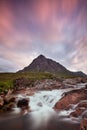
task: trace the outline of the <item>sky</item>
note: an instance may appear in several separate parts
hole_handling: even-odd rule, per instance
[[[51,59],[55,60],[64,66],[68,69],[72,71],[82,71],[86,73],[87,75],[87,0],[0,0],[0,72],[15,72],[29,65],[32,61],[35,58],[39,55],[42,54]]]

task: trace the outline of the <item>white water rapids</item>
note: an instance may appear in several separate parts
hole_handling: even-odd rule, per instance
[[[34,92],[36,93],[32,96],[26,96],[22,94],[20,94],[18,95],[18,99],[23,98],[29,98],[30,100],[29,104],[31,111],[35,112],[33,111],[47,110],[45,109],[49,110],[47,109],[52,110],[53,110],[53,108],[57,101],[58,102],[60,100],[63,95],[64,92],[66,92],[77,89],[81,89],[81,88],[85,87],[85,84],[78,84],[74,86],[74,88],[61,89],[57,90],[59,89],[55,90],[53,90],[49,91],[51,90],[46,91],[46,90]]]
[[[5,117],[1,117],[0,121],[0,130],[13,130],[16,126],[19,130],[49,130],[50,130],[49,126],[53,127],[53,129],[51,130],[56,130],[60,129],[61,130],[65,130],[65,127],[68,130],[78,130],[77,127],[79,127],[79,120],[74,120],[68,117],[69,113],[73,110],[65,111],[58,111],[56,112],[53,108],[58,101],[60,100],[64,93],[65,92],[72,90],[81,88],[85,87],[85,84],[79,84],[75,86],[73,87],[75,88],[71,88],[56,90],[48,91],[42,90],[44,91],[39,91],[35,92],[35,94],[31,96],[27,96],[26,94],[18,94],[17,96],[17,100],[25,98],[29,98],[30,100],[29,105],[31,112],[27,113],[26,111],[20,118],[16,119],[17,117],[14,118],[14,116],[10,118],[11,120],[9,121],[6,115]],[[17,115],[18,113],[19,115],[20,111],[17,107],[15,108],[13,113]],[[18,128],[20,126],[24,125],[23,129],[22,128]],[[4,121],[3,119],[5,119],[5,124],[4,126]],[[2,122],[3,120],[3,124]],[[50,122],[51,120],[51,124]],[[10,123],[11,121],[12,123]],[[12,124],[12,126],[10,125]],[[9,114],[8,115],[9,117]]]

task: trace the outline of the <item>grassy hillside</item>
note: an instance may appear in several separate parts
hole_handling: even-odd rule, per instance
[[[33,73],[31,72],[27,73],[29,72],[25,72],[23,73],[0,73],[0,81],[11,81],[18,78],[23,77],[27,78],[31,80],[32,79],[38,79],[51,78],[53,77],[53,74],[47,73],[40,73],[42,72],[38,73]]]
[[[28,79],[31,80],[35,80],[40,79],[38,80],[43,79],[50,79],[54,77],[52,74],[48,73],[35,73],[29,72],[31,73],[25,72],[27,73],[0,73],[0,91],[4,91],[5,90],[13,87],[13,80],[15,80],[15,79],[23,77]]]
[[[21,73],[0,73],[0,91],[8,90],[8,89],[13,87],[13,80],[15,80],[15,79],[23,77],[28,79],[31,80],[37,80],[38,78],[38,80],[42,79],[46,79],[59,78],[72,78],[76,77],[76,76],[69,73],[62,73],[54,74],[48,73],[44,72],[46,73],[40,72],[35,73],[33,72],[25,72]]]

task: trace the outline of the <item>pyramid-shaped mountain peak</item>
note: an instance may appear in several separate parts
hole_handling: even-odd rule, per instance
[[[36,58],[47,58],[45,56],[41,54],[42,55],[40,55]]]
[[[42,55],[40,55],[35,59],[38,60],[38,59],[43,60],[47,58],[45,56],[41,54]]]
[[[30,65],[26,67],[22,70],[18,71],[19,72],[47,72],[54,73],[59,74],[57,73],[61,74],[65,74],[66,75],[67,74],[73,76],[87,76],[87,75],[86,75],[82,72],[72,72],[66,69],[64,66],[57,62],[51,59],[47,58],[43,55],[39,55],[38,57],[34,59]]]
[[[30,65],[26,67],[22,70],[19,72],[28,72],[26,71],[33,72],[49,72],[53,73],[62,72],[68,71],[66,68],[57,62],[51,59],[47,58],[43,55],[39,55],[38,57],[34,59]]]

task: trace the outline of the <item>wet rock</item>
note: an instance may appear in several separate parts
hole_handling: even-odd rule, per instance
[[[83,118],[87,118],[87,107],[86,110],[82,113],[81,117]]]
[[[4,101],[2,97],[0,97],[0,108],[4,105]]]
[[[86,115],[87,105],[87,101],[85,100],[84,100],[80,102],[75,109],[73,113],[72,111],[70,115],[74,117],[79,117],[79,116],[83,117],[83,114],[85,116]]]
[[[21,78],[15,79],[13,82],[14,90],[17,90],[15,91],[20,90],[21,90],[27,87],[29,87],[30,83],[28,79],[23,77]]]
[[[81,123],[80,125],[80,129],[78,130],[87,130],[87,118],[84,118]]]
[[[11,103],[5,104],[4,105],[2,109],[4,112],[11,111],[12,109],[15,105],[13,102],[9,102]]]
[[[29,107],[29,99],[23,98],[25,99],[20,99],[17,103],[17,107],[21,108],[22,110],[30,108]]]
[[[82,107],[87,108],[87,100],[84,100],[80,102],[77,107]]]
[[[62,82],[67,85],[69,84],[70,85],[75,85],[79,83],[86,83],[87,82],[87,78],[69,78],[71,79],[66,79]]]
[[[55,104],[54,109],[61,109],[59,110],[63,109],[67,109],[70,104],[76,104],[83,99],[87,100],[87,91],[84,89],[78,89],[80,90],[76,89],[78,90],[73,90],[65,93],[63,97]]]
[[[87,89],[87,83],[85,86],[85,89]]]
[[[32,96],[36,93],[34,91],[30,90],[29,89],[26,93],[27,96]]]
[[[62,82],[58,79],[59,80],[55,79],[45,79],[43,80],[39,80],[35,81],[33,85],[34,87],[34,89],[41,90],[49,90],[62,88]]]
[[[37,105],[41,107],[43,106],[43,105],[40,101]]]
[[[76,85],[77,84],[76,79],[65,79],[63,82],[63,83],[69,85],[67,84],[72,85]]]
[[[70,116],[77,117],[81,116],[81,114],[87,109],[83,108],[78,108],[73,112],[71,112]]]
[[[16,98],[15,96],[9,95],[11,96],[6,96],[4,99],[4,104],[8,104],[12,102],[15,102]]]
[[[11,95],[10,91],[6,94],[8,95],[2,95],[2,97],[0,97],[0,110],[3,111],[8,111],[12,110],[13,106],[14,108],[16,97],[12,95]]]

